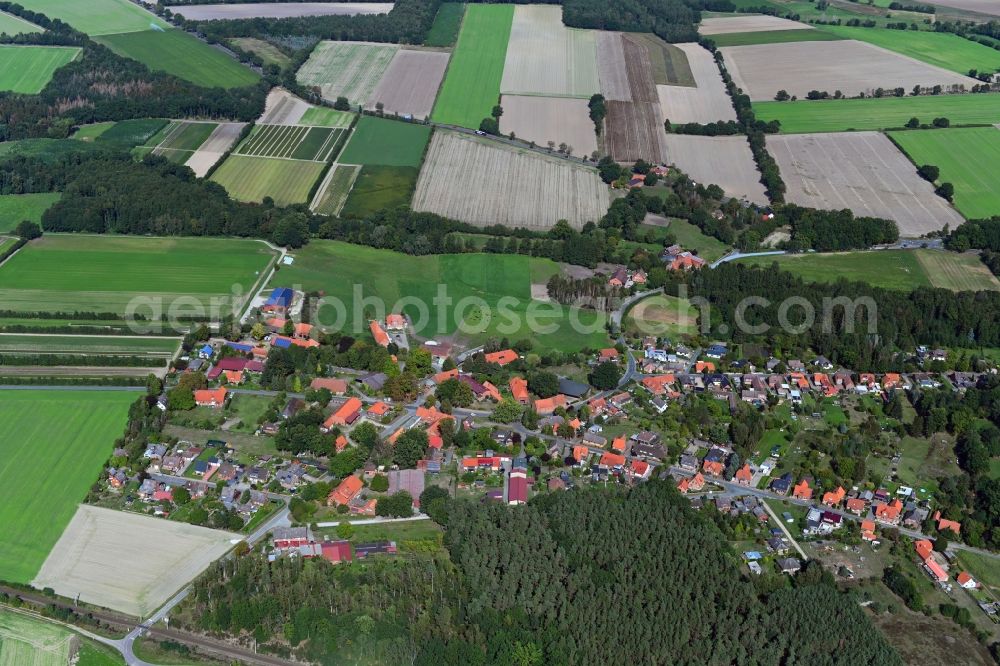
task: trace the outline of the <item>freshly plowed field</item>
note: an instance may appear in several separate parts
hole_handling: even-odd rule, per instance
[[[623,47],[626,63],[626,70],[633,101],[638,102],[659,102],[655,80],[652,73],[652,66],[648,50],[644,45],[626,36],[623,39]]]
[[[438,130],[433,136],[413,200],[413,208],[480,225],[503,224],[511,227],[550,228],[560,219],[566,219],[577,229],[589,221],[597,221],[607,210],[610,200],[609,188],[601,181],[593,169],[537,153],[516,149],[475,137]]]
[[[661,119],[661,111],[658,103],[649,103],[609,101],[605,103],[607,108],[606,127],[606,144],[608,153],[618,161],[631,162],[641,159],[653,162],[658,162],[664,159],[663,139],[664,131]]]

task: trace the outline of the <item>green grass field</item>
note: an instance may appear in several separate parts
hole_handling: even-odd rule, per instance
[[[0,334],[0,355],[7,353],[23,354],[28,353],[105,355],[129,355],[165,357],[171,356],[178,348],[179,341],[174,339],[115,336],[40,335]]]
[[[82,49],[67,47],[5,45],[0,47],[0,91],[7,91],[25,94],[37,94],[48,84],[56,70],[76,58]]]
[[[65,627],[15,610],[0,610],[0,662],[6,666],[26,665],[35,666],[63,666],[71,662],[77,666],[111,666],[125,663],[120,655],[111,648],[85,638]],[[81,641],[78,650],[70,650],[73,639]],[[75,652],[75,660],[71,661],[71,652]]]
[[[318,162],[232,155],[210,176],[212,180],[224,186],[234,200],[252,202],[261,202],[265,196],[271,197],[277,205],[282,206],[297,203],[305,203],[312,186],[323,171],[324,165]]]
[[[442,47],[453,46],[457,38],[465,11],[466,5],[462,3],[448,2],[441,5],[436,15],[433,23],[424,40],[424,46]]]
[[[717,260],[726,254],[731,248],[721,241],[705,234],[695,225],[685,220],[679,219],[671,219],[669,226],[665,228],[665,233],[671,234],[676,238],[675,242],[687,250],[696,251],[699,256],[710,262]],[[644,229],[652,228],[644,225]]]
[[[369,165],[406,166],[419,167],[421,163],[431,132],[430,126],[367,116],[363,116],[359,121],[341,155],[338,159],[339,163],[348,164]]]
[[[194,239],[61,235],[46,235],[25,247],[0,268],[0,301],[7,309],[29,312],[106,312],[123,313],[132,299],[150,297],[162,302],[164,313],[179,297],[192,297],[207,305],[211,296],[226,297],[223,302],[230,302],[233,285],[238,285],[244,295],[248,293],[274,255],[263,243],[247,240],[202,238]],[[140,314],[151,314],[147,306],[138,310]]]
[[[993,72],[1000,68],[1000,53],[988,47],[950,33],[941,32],[900,30],[838,26],[824,26],[822,30],[842,38],[863,41],[939,67],[966,75],[970,69]]]
[[[166,119],[153,118],[151,119],[135,119],[119,121],[96,136],[94,142],[99,145],[113,145],[113,147],[127,149],[150,142],[161,133],[165,134],[170,124]]]
[[[198,149],[217,127],[217,123],[205,122],[190,122],[180,121],[178,122],[171,122],[171,126],[161,140],[153,145],[158,146],[163,149],[194,151]]]
[[[346,201],[341,212],[342,217],[363,219],[381,210],[410,204],[420,170],[415,167],[405,167],[374,165],[372,166],[363,166]]]
[[[628,311],[625,322],[625,329],[640,335],[672,336],[682,334],[697,334],[698,311],[685,299],[659,294],[641,300]]]
[[[26,220],[39,223],[43,212],[54,204],[61,197],[61,193],[39,193],[35,194],[9,195],[0,195],[0,232],[9,232],[22,221]]]
[[[12,14],[0,11],[0,33],[4,33],[11,35],[42,32],[42,28],[26,20]]]
[[[80,126],[75,130],[71,136],[72,139],[88,142],[94,141],[106,131],[116,124],[112,121],[93,123]]]
[[[455,50],[448,67],[447,73],[433,110],[432,119],[438,122],[477,129],[482,119],[489,116],[493,106],[498,103],[507,47],[513,19],[513,5],[477,5],[468,5]]]
[[[291,59],[281,51],[274,45],[266,41],[255,38],[236,38],[229,40],[232,45],[248,52],[256,54],[262,60],[265,65],[276,65],[282,69],[291,65]]]
[[[96,480],[124,427],[129,406],[137,397],[136,393],[35,390],[3,391],[0,401],[0,449],[4,463],[0,468],[0,524],[4,525],[4,538],[0,543],[0,579],[28,584],[34,577],[90,487]]]
[[[403,307],[416,321],[419,336],[430,337],[454,334],[458,326],[456,319],[460,318],[474,328],[483,326],[485,320],[480,306],[474,304],[457,313],[457,303],[468,297],[479,297],[494,309],[503,296],[513,297],[517,301],[508,310],[520,320],[508,329],[509,318],[502,312],[493,317],[482,332],[469,331],[464,336],[475,342],[491,335],[505,335],[513,340],[530,337],[537,348],[575,350],[587,346],[594,348],[607,345],[607,336],[603,328],[604,316],[591,311],[580,311],[579,320],[598,329],[591,332],[576,332],[569,327],[566,309],[554,304],[541,307],[546,313],[559,312],[555,317],[539,317],[539,323],[557,325],[552,333],[533,333],[524,318],[531,296],[531,283],[545,281],[558,271],[558,265],[549,260],[515,255],[495,255],[475,254],[416,256],[320,239],[297,251],[295,263],[282,269],[275,278],[274,284],[298,284],[307,290],[318,290],[346,305],[346,318],[337,329],[362,334],[368,331],[366,318],[354,319],[353,297],[355,284],[363,285],[363,295],[382,298],[388,311],[404,296],[415,298],[430,307],[430,316],[420,323],[416,318],[419,313],[414,306]],[[452,304],[445,307],[446,315],[439,323],[432,300],[436,296],[439,284],[445,285]],[[323,306],[314,322],[331,327],[335,324],[334,306]]]
[[[916,165],[929,164],[938,166],[940,170],[939,182],[951,182],[954,186],[954,205],[968,219],[986,218],[1000,213],[1000,190],[996,185],[995,174],[1000,165],[1000,130],[989,128],[962,128],[917,132],[893,132],[889,135],[907,154]]]
[[[844,38],[822,30],[791,29],[787,30],[764,31],[722,34],[709,36],[715,43],[717,47],[738,46],[760,44],[813,41],[826,41],[843,39]]]
[[[801,133],[902,128],[910,118],[917,117],[921,122],[929,124],[936,117],[948,117],[952,125],[989,125],[1000,122],[1000,94],[964,94],[894,98],[896,97],[815,101],[775,102],[757,102],[752,105],[757,119],[765,121],[780,120],[782,133]]]
[[[349,127],[355,114],[349,112],[336,110],[324,107],[310,107],[301,118],[298,124],[303,125],[311,125],[338,128],[344,128]]]
[[[154,26],[165,31],[171,26],[153,14],[126,0],[88,0],[84,3],[77,0],[18,0],[18,3],[27,9],[44,14],[50,18],[58,18],[80,31],[92,36],[149,30]]]
[[[101,36],[97,40],[120,55],[134,59],[157,71],[163,71],[204,87],[233,88],[254,85],[260,80],[257,74],[234,59],[182,30],[171,29],[164,31],[145,31]]]
[[[933,286],[958,291],[1000,290],[1000,283],[976,253],[958,254],[950,252],[917,252],[917,259],[929,276]]]

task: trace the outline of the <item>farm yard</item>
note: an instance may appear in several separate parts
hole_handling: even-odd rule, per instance
[[[721,48],[727,68],[736,84],[754,101],[772,100],[780,89],[804,99],[810,90],[842,91],[844,95],[854,96],[862,92],[869,93],[879,87],[891,89],[901,85],[908,91],[917,85],[924,86],[943,85],[946,89],[954,84],[969,88],[979,82],[974,79],[900,55],[864,42],[853,40],[783,43],[725,47]]]
[[[348,142],[338,159],[338,163],[360,165],[379,165],[419,167],[431,132],[430,126],[391,120],[368,116],[362,116],[359,121]]]
[[[0,11],[0,33],[5,33],[9,35],[14,35],[28,33],[35,33],[43,31],[40,27],[26,20],[12,14],[6,12]]]
[[[275,255],[263,242],[236,239],[180,239],[67,235],[47,235],[30,243],[0,267],[0,300],[7,309],[26,312],[108,312],[124,314],[129,303],[140,297],[160,300],[165,311],[176,299],[193,297],[207,308],[214,296],[227,305],[221,314],[232,305],[234,284],[239,286],[243,300]],[[142,306],[137,312],[148,316],[151,309]]]
[[[610,205],[610,190],[599,178],[594,169],[536,152],[508,147],[471,136],[440,130],[434,133],[413,200],[414,210],[431,212],[478,225],[503,224],[507,226],[547,229],[563,218],[578,229],[589,221],[598,221]]]
[[[297,80],[302,85],[319,87],[323,98],[334,101],[342,95],[353,105],[365,105],[399,48],[398,45],[361,42],[341,42],[323,41],[318,43],[306,62],[297,72]]]
[[[516,5],[514,12],[500,90],[505,95],[532,95],[588,98],[600,90],[597,67],[596,40],[595,31],[566,28],[562,21],[562,7],[557,5]]]
[[[395,55],[368,99],[366,107],[374,110],[379,102],[383,105],[383,112],[387,114],[410,115],[420,120],[429,117],[433,109],[434,102],[447,68],[449,59],[449,53],[434,51],[424,51],[402,48]]]
[[[768,200],[746,138],[742,135],[713,137],[669,134],[664,137],[666,148],[666,162],[675,165],[697,182],[718,185],[730,196],[767,206]]]
[[[176,6],[173,11],[188,20],[197,21],[226,20],[256,18],[282,18],[312,16],[343,15],[349,16],[360,15],[383,14],[388,13],[393,7],[393,3],[284,2],[280,3],[266,2],[266,3],[183,5]]]
[[[234,154],[229,156],[217,170],[212,174],[211,179],[224,187],[232,198],[247,202],[261,202],[266,197],[270,197],[276,205],[281,206],[297,203],[306,203],[313,185],[322,173],[325,165],[321,162],[275,158],[255,157]]]
[[[318,190],[311,207],[314,212],[321,214],[334,216],[339,215],[360,172],[362,167],[354,165],[342,165],[338,164],[331,169]]]
[[[598,348],[607,344],[604,316],[593,311],[576,311],[579,321],[591,329],[578,332],[569,327],[568,308],[554,304],[546,305],[539,322],[558,325],[554,332],[538,335],[530,331],[524,316],[531,299],[531,284],[542,284],[559,271],[559,265],[549,260],[518,255],[465,254],[416,256],[333,241],[317,240],[296,251],[295,264],[281,269],[280,284],[295,283],[310,291],[318,291],[345,304],[348,320],[336,322],[333,307],[322,308],[313,322],[325,327],[337,324],[336,329],[354,335],[368,330],[368,320],[353,308],[354,285],[361,285],[364,297],[379,297],[388,311],[401,311],[396,305],[404,296],[414,297],[430,309],[431,317],[418,318],[419,311],[412,305],[400,307],[414,322],[416,334],[424,338],[456,335],[458,318],[466,322],[470,332],[458,335],[474,343],[492,336],[508,336],[512,341],[532,336],[536,349],[574,350],[586,347]],[[479,307],[464,308],[448,307],[444,321],[437,321],[433,301],[439,285],[446,285],[449,298],[456,304],[468,297],[481,297],[494,312],[488,321]],[[513,297],[516,301],[509,310],[518,319],[511,329],[509,318],[496,312],[497,305],[502,297]],[[393,270],[385,271],[384,266],[392,266]]]
[[[131,392],[101,392],[32,390],[4,390],[0,399],[0,448],[4,462],[0,469],[0,522],[4,525],[5,537],[0,543],[0,579],[20,583],[31,582],[100,472],[124,428],[129,406],[138,395]]]
[[[146,616],[230,549],[239,536],[226,532],[137,514],[85,505],[81,505],[32,582],[37,588],[50,587],[58,594],[137,616]]]
[[[444,82],[434,106],[432,117],[435,122],[477,129],[482,120],[490,115],[493,106],[498,103],[508,43],[514,12],[513,5],[473,4],[467,6],[466,13]]]
[[[56,70],[75,59],[82,50],[78,48],[55,46],[36,46],[2,45],[0,49],[0,91],[7,91],[25,94],[37,94],[48,84]]]
[[[64,666],[71,663],[80,666],[112,666],[125,663],[120,655],[111,648],[86,638],[66,627],[19,610],[6,608],[0,611],[0,662],[6,666]]]
[[[256,125],[248,136],[235,150],[233,155],[267,157],[319,162],[325,162],[330,159],[339,139],[347,130],[315,127],[280,125]]]
[[[962,218],[946,201],[935,194],[933,186],[918,175],[914,166],[884,135],[873,132],[791,135],[771,135],[767,137],[767,147],[777,162],[787,187],[786,200],[795,204],[828,210],[851,209],[856,215],[880,217],[896,220],[902,237],[916,237],[939,230],[947,224],[954,228],[963,222]],[[919,133],[919,136],[929,136],[934,133]]]
[[[587,100],[574,98],[555,98],[532,96],[508,95],[504,94],[501,101],[504,112],[500,119],[500,132],[505,135],[513,132],[518,139],[533,142],[542,147],[551,141],[556,146],[564,143],[573,148],[572,154],[588,155],[598,150],[597,139],[593,122],[590,118]]]
[[[194,150],[185,163],[199,177],[204,177],[208,172],[236,142],[245,127],[245,123],[219,123],[212,132],[198,148]]]
[[[696,83],[696,87],[673,85],[656,85],[662,117],[674,123],[725,121],[736,120],[736,114],[715,60],[710,52],[695,42],[674,45],[683,51]]]
[[[985,218],[1000,214],[1000,192],[997,188],[995,174],[1000,161],[1000,130],[993,127],[979,128],[960,128],[920,132],[891,132],[890,136],[917,165],[930,164],[940,167],[939,182],[951,182],[954,187],[954,205],[968,219]]]
[[[962,94],[929,96],[852,99],[784,102],[769,101],[753,103],[753,108],[757,119],[765,121],[780,120],[781,132],[790,134],[860,130],[901,129],[913,116],[925,124],[937,117],[947,117],[952,125],[991,125],[1000,122],[1000,94]]]
[[[0,195],[0,233],[11,231],[23,220],[39,223],[43,213],[62,196],[58,193],[35,193],[37,194]]]
[[[795,21],[774,16],[762,15],[732,15],[734,16],[703,18],[698,29],[700,35],[707,36],[723,35],[734,33],[763,32],[783,30],[813,30],[812,26]]]

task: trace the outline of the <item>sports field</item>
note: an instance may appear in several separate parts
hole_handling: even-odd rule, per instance
[[[254,85],[260,79],[257,74],[231,57],[181,30],[170,29],[165,31],[149,30],[101,36],[97,40],[120,55],[134,59],[157,71],[163,71],[204,87],[233,88]]]
[[[114,666],[125,662],[114,649],[83,637],[64,626],[32,616],[26,612],[4,608],[0,613],[0,663],[4,666],[64,666],[69,663],[78,666]]]
[[[368,116],[362,116],[355,128],[350,139],[338,159],[339,163],[363,165],[420,166],[432,129],[429,126]]]
[[[56,70],[76,58],[82,49],[67,47],[0,45],[0,91],[7,91],[25,94],[37,94],[48,84]]]
[[[940,170],[939,182],[951,182],[954,186],[954,205],[968,219],[986,218],[1000,213],[1000,191],[997,187],[995,174],[1000,166],[1000,130],[993,127],[981,128],[961,128],[919,132],[893,132],[889,135],[909,156],[916,165],[930,164],[938,166]]]
[[[916,117],[922,123],[930,124],[935,117],[947,117],[952,125],[991,125],[1000,122],[1000,93],[901,97],[782,102],[768,101],[753,103],[756,118],[763,121],[780,120],[782,133],[802,133],[889,129],[902,128],[911,118]]]
[[[432,118],[438,122],[477,129],[484,118],[489,116],[493,106],[498,103],[508,42],[514,13],[514,5],[484,5],[476,4],[468,6],[456,46],[443,84],[434,107]]]
[[[267,125],[256,125],[251,133],[235,150],[235,154],[262,157],[272,157],[306,161],[327,162],[339,139],[346,130],[315,126]]]
[[[319,290],[345,304],[348,319],[337,328],[346,332],[364,333],[367,329],[367,319],[353,320],[354,284],[363,286],[363,296],[375,296],[386,302],[386,312],[400,311],[392,307],[405,295],[428,305],[433,317],[419,318],[417,308],[409,305],[402,308],[414,321],[418,335],[430,337],[455,334],[458,317],[475,329],[484,323],[483,307],[474,304],[457,313],[456,306],[464,298],[480,298],[493,309],[504,295],[517,300],[509,309],[518,321],[508,329],[509,317],[497,312],[480,333],[472,330],[463,336],[475,341],[494,335],[505,335],[512,340],[531,337],[537,348],[575,350],[587,346],[596,348],[607,344],[607,336],[602,327],[604,316],[591,311],[579,312],[579,320],[599,330],[588,332],[576,332],[570,328],[565,308],[552,304],[539,309],[546,312],[559,311],[554,317],[539,320],[557,326],[554,332],[532,332],[524,318],[531,296],[531,284],[545,282],[558,271],[558,265],[550,260],[514,255],[461,254],[457,255],[415,256],[338,242],[318,240],[297,251],[295,264],[282,269],[279,278],[282,284],[301,284],[305,290]],[[440,284],[446,286],[448,296],[454,300],[442,321],[436,321],[437,308],[432,303]],[[314,322],[324,326],[335,326],[334,306],[323,306]]]
[[[839,26],[823,26],[821,30],[843,38],[864,41],[918,60],[962,74],[967,74],[971,68],[991,73],[1000,68],[1000,52],[978,43],[950,33],[942,32],[901,30]]]
[[[131,300],[144,297],[162,305],[164,311],[184,296],[207,305],[212,297],[221,297],[226,304],[232,301],[234,284],[246,295],[273,257],[273,252],[260,242],[234,239],[192,239],[57,235],[46,235],[25,247],[0,268],[0,300],[7,309],[29,312],[105,312],[124,313]],[[137,310],[141,314],[150,314],[152,310],[147,307]]]
[[[29,583],[34,577],[98,475],[124,429],[129,406],[138,395],[131,392],[57,391],[43,390],[9,390],[0,392],[0,457],[4,462],[0,467],[0,522],[4,527],[4,537],[0,542],[0,579],[20,583]]]
[[[342,217],[362,219],[384,209],[410,205],[416,185],[419,172],[417,167],[377,165],[368,165],[362,167],[356,178],[341,212]]]
[[[305,203],[313,184],[322,172],[324,167],[323,163],[309,161],[232,155],[211,175],[211,180],[223,185],[233,199],[249,202],[261,202],[264,197],[271,197],[276,205],[283,206],[295,203]]]
[[[13,35],[25,33],[32,33],[43,32],[40,27],[30,22],[15,15],[6,12],[0,11],[0,33],[5,33],[9,35]]]
[[[27,220],[37,223],[41,220],[42,213],[62,197],[60,193],[38,193],[36,194],[8,195],[0,195],[0,232],[10,231],[22,221]]]
[[[18,0],[18,4],[30,10],[44,14],[50,18],[57,18],[67,23],[76,29],[91,36],[158,29],[165,30],[171,26],[153,14],[126,0],[88,0],[84,2],[77,0]]]

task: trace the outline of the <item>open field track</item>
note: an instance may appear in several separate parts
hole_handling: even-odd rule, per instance
[[[0,391],[0,450],[4,462],[0,467],[0,522],[4,527],[4,539],[0,541],[0,579],[28,584],[35,576],[98,475],[124,429],[129,406],[138,396],[125,392],[52,391],[30,390]]]
[[[902,237],[917,237],[932,231],[938,231],[947,224],[954,228],[963,222],[962,217],[933,191],[933,186],[918,176],[915,167],[892,144],[884,135],[874,132],[798,135],[769,135],[766,146],[777,162],[787,187],[786,199],[791,203],[823,209],[835,210],[850,208],[856,215],[881,217],[896,220]]]
[[[448,64],[450,53],[434,51],[420,51],[402,48],[396,53],[384,74],[372,93],[366,106],[370,109],[374,109],[377,103],[382,103],[384,114],[412,115],[415,119],[429,118]]]
[[[986,218],[1000,214],[1000,191],[997,187],[996,170],[1000,164],[1000,131],[996,127],[943,129],[924,132],[893,132],[889,135],[917,165],[930,164],[938,166],[940,170],[939,182],[951,182],[954,187],[954,205],[968,219]]]
[[[0,49],[0,91],[7,91],[25,94],[37,94],[48,84],[56,70],[74,60],[80,52],[79,48],[56,46],[36,46],[2,45]]]
[[[706,49],[695,43],[687,43],[674,45],[685,53],[696,83],[696,87],[657,85],[658,98],[663,118],[675,123],[726,121],[737,119],[734,107],[712,54]]]
[[[566,28],[562,21],[562,7],[553,5],[516,5],[514,13],[500,90],[502,94],[582,97],[587,98],[601,90],[598,75],[596,31]]]
[[[297,73],[297,80],[303,85],[319,87],[324,98],[333,101],[342,95],[353,105],[363,105],[367,103],[372,93],[398,50],[398,45],[361,42],[341,42],[323,41],[318,43],[309,58]]]
[[[598,149],[597,140],[593,122],[590,118],[587,100],[574,98],[556,98],[532,96],[503,95],[501,102],[504,112],[500,119],[501,134],[507,135],[513,131],[517,138],[544,146],[551,140],[557,146],[564,143],[573,148],[572,155],[589,155]]]
[[[57,594],[137,616],[147,615],[229,550],[239,537],[232,533],[126,512],[81,505],[33,582],[36,587],[52,587]]]
[[[317,127],[278,125],[256,125],[248,138],[235,149],[234,154],[239,155],[323,162],[327,161],[339,138],[347,130]]]
[[[727,68],[736,84],[754,101],[772,100],[780,89],[804,99],[810,90],[824,90],[832,94],[838,89],[847,96],[855,96],[863,92],[870,95],[877,87],[891,89],[900,86],[909,91],[915,86],[963,86],[967,89],[979,81],[941,68],[929,65],[867,43],[851,40],[783,43],[725,47],[721,48]]]
[[[261,124],[291,125],[298,124],[305,113],[313,108],[309,104],[293,95],[285,89],[276,87],[271,90],[266,99],[264,112],[257,122]]]
[[[245,123],[219,123],[198,149],[194,151],[185,164],[194,171],[195,175],[199,177],[204,177],[212,166],[216,164],[236,141],[243,130]]]
[[[774,16],[762,15],[739,16],[712,18],[703,18],[698,29],[700,35],[707,36],[735,33],[772,31],[781,30],[810,30],[812,26],[795,21]]]
[[[339,15],[351,16],[358,15],[386,14],[393,9],[393,3],[319,2],[262,2],[258,3],[232,4],[184,5],[177,6],[172,11],[188,20],[197,21],[225,20],[259,18],[280,18]]]
[[[705,184],[715,184],[723,188],[727,195],[765,206],[769,203],[746,138],[742,135],[714,137],[668,134],[665,138],[667,162],[675,165],[696,181]]]
[[[360,172],[363,167],[354,165],[335,165],[328,173],[317,193],[311,206],[313,211],[320,214],[335,216],[339,215]]]
[[[510,227],[551,228],[559,219],[565,219],[577,229],[589,221],[598,221],[610,204],[609,188],[601,181],[593,169],[536,153],[512,148],[476,137],[439,130],[433,136],[413,201],[414,210],[434,212],[444,216],[478,225],[503,224]]]
[[[665,159],[665,150],[663,146],[664,132],[662,123],[660,105],[656,103],[623,102],[609,101],[605,103],[607,108],[605,139],[608,153],[616,160],[624,162],[633,162],[639,159],[644,159],[651,162],[659,162]]]
[[[211,179],[225,187],[231,197],[240,201],[253,202],[261,202],[264,197],[271,197],[276,205],[283,206],[295,203],[306,203],[312,186],[324,169],[324,163],[311,161],[247,156],[243,155],[231,155],[212,175]]]
[[[623,39],[622,34],[617,32],[598,31],[597,36],[597,63],[601,88],[601,93],[607,100],[622,101],[631,101],[632,97],[628,79]]]

